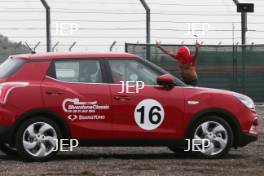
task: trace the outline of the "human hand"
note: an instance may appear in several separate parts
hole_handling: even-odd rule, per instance
[[[161,42],[160,41],[156,41],[156,47],[159,48],[161,47]]]

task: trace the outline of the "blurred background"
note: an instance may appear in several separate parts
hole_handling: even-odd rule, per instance
[[[52,47],[58,42],[60,43],[53,49],[56,51],[68,51],[70,46],[76,41],[76,44],[71,51],[108,51],[111,44],[116,41],[113,51],[124,51],[124,43],[145,43],[145,28],[146,24],[145,10],[139,0],[46,0],[51,9],[51,25]],[[146,0],[151,10],[151,44],[157,40],[167,44],[178,44],[183,43],[190,44],[194,44],[196,38],[204,44],[233,44],[241,41],[241,14],[236,12],[236,7],[233,0],[187,0],[183,1],[167,0]],[[45,9],[39,0],[0,0],[0,34],[8,38],[8,40],[15,42],[26,42],[33,47],[40,41],[40,45],[35,49],[38,51],[45,51],[46,44]],[[241,3],[246,2],[251,2],[255,3],[255,13],[248,13],[248,22],[247,43],[262,44],[264,39],[263,19],[264,15],[264,0],[240,0]],[[194,38],[194,29],[197,36]]]

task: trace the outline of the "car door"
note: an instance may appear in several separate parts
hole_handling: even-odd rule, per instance
[[[181,87],[164,87],[157,85],[156,80],[158,76],[164,74],[150,64],[144,62],[140,59],[109,59],[108,62],[109,70],[111,73],[113,82],[110,86],[112,100],[113,128],[114,136],[119,139],[176,139],[183,136],[183,130],[181,126],[183,122],[184,104],[183,91]],[[129,89],[124,88],[123,85],[124,81],[131,85],[125,86]],[[144,83],[144,89],[143,86],[143,81]]]
[[[111,127],[112,120],[110,108],[111,103],[109,86],[105,81],[105,75],[102,68],[102,63],[100,59],[69,59],[65,60],[54,60],[49,69],[48,74],[42,84],[42,90],[44,101],[46,108],[51,110],[63,117],[69,126],[71,131],[72,137],[79,139],[88,139],[95,138],[97,139],[111,137],[112,133],[112,125]]]

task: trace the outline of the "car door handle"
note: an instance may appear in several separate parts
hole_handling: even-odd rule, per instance
[[[65,94],[63,92],[54,90],[49,90],[51,91],[46,91],[46,94],[51,95],[60,95]]]
[[[131,99],[131,97],[129,96],[114,96],[114,99],[120,101],[126,101]]]

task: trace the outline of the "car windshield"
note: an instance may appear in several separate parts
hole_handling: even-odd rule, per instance
[[[26,60],[17,59],[10,57],[4,61],[0,66],[0,78],[4,78],[8,77],[13,74],[22,66],[25,61]]]

